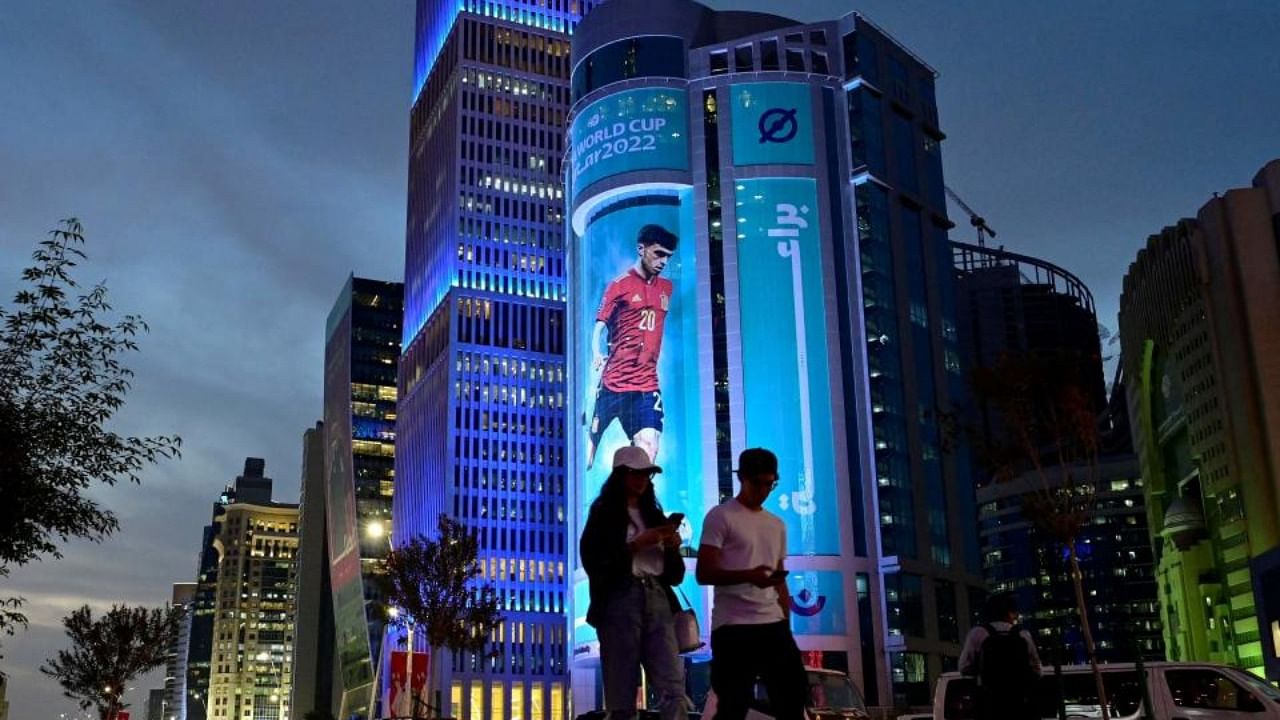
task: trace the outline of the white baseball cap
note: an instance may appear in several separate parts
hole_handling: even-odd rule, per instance
[[[625,468],[633,470],[647,470],[662,473],[662,468],[652,462],[645,450],[636,446],[628,445],[619,448],[614,454],[612,465],[613,469]]]

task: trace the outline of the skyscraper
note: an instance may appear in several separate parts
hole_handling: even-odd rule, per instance
[[[379,591],[374,576],[381,572],[381,562],[387,552],[395,477],[396,384],[403,297],[401,284],[349,276],[337,298],[326,323],[324,406],[324,471],[327,476],[325,506],[337,658],[342,673],[335,679],[342,697],[338,717],[369,714],[375,663],[381,651],[383,620],[375,610]]]
[[[996,248],[953,242],[959,296],[959,331],[964,366],[996,370],[1003,361],[1045,361],[1064,374],[1059,380],[1082,391],[1099,424],[1100,440],[1096,466],[1085,462],[1060,464],[1046,451],[1043,475],[1033,469],[1030,458],[1022,458],[1022,474],[1003,483],[990,483],[991,470],[984,469],[983,449],[1016,443],[998,410],[973,397],[968,423],[977,437],[979,526],[985,579],[990,590],[1015,592],[1027,628],[1036,634],[1047,661],[1057,657],[1062,663],[1087,662],[1064,545],[1037,528],[1024,511],[1024,497],[1030,493],[1056,493],[1068,485],[1090,485],[1096,494],[1092,514],[1075,544],[1086,592],[1090,594],[1089,617],[1099,659],[1107,662],[1132,661],[1140,651],[1147,660],[1164,658],[1152,560],[1140,472],[1132,447],[1122,394],[1106,402],[1098,325],[1091,291],[1076,277],[1064,269],[1040,259]],[[1052,448],[1056,439],[1047,435],[1031,440],[1035,447]]]
[[[221,554],[215,542],[221,532],[227,505],[234,502],[271,502],[271,481],[263,475],[265,464],[260,458],[246,458],[243,474],[227,485],[213,505],[211,521],[203,530],[195,593],[191,605],[191,622],[189,635],[186,686],[186,717],[190,720],[206,720],[210,715],[211,707],[208,702],[214,645],[214,628],[220,601],[218,594]]]
[[[1089,598],[1088,611],[1098,659],[1103,662],[1133,662],[1140,652],[1147,661],[1165,658],[1148,526],[1143,501],[1143,483],[1136,457],[1129,454],[1102,457],[1093,471],[1095,494],[1093,514],[1076,542],[1083,587]],[[1046,664],[1058,658],[1063,664],[1088,662],[1076,608],[1074,589],[1064,546],[1047,535],[1024,513],[1025,496],[1062,488],[1065,474],[1060,467],[1050,466],[1044,480],[1031,471],[1005,482],[989,484],[978,490],[984,573],[991,591],[1012,591],[1017,597],[1024,627],[1034,633]],[[1077,486],[1092,472],[1084,466],[1068,466]]]
[[[414,95],[411,108],[408,216],[405,263],[405,297],[394,511],[394,540],[398,544],[417,534],[434,534],[438,514],[452,514],[478,533],[485,576],[500,592],[508,620],[491,644],[494,654],[443,658],[447,689],[443,711],[457,717],[561,720],[567,711],[564,576],[567,549],[564,456],[564,292],[562,156],[570,73],[568,35],[591,0],[418,0]]]
[[[295,717],[301,718],[312,712],[334,714],[334,619],[328,548],[326,513],[327,478],[324,471],[324,431],[322,422],[317,422],[315,426],[305,431],[303,438],[302,484],[300,496],[299,547],[297,562],[297,605],[293,662],[294,680],[290,706]]]
[[[164,720],[186,720],[186,689],[189,647],[193,616],[193,605],[198,584],[193,582],[173,583],[171,603],[174,607],[181,608],[183,612],[178,630],[173,643],[166,655],[164,690]]]
[[[744,447],[767,446],[780,456],[780,483],[767,506],[787,523],[791,595],[798,603],[792,624],[809,662],[849,671],[873,704],[922,705],[929,701],[932,679],[956,663],[972,599],[980,588],[975,503],[966,453],[944,454],[941,420],[962,390],[955,303],[932,68],[858,14],[812,24],[760,13],[714,11],[686,0],[612,0],[592,10],[574,33],[569,183],[571,390],[571,512],[580,524],[608,472],[606,457],[622,443],[646,447],[665,470],[656,486],[665,507],[689,514],[682,535],[695,549],[704,512],[734,491],[732,460]],[[574,694],[578,709],[595,707],[596,638],[584,621],[586,577],[574,567]],[[619,393],[652,396],[654,405],[619,411]],[[665,263],[658,268],[645,254],[659,241]],[[688,593],[701,611],[709,599],[690,582]]]
[[[1141,461],[1155,553],[1166,646],[1170,660],[1224,661],[1280,680],[1280,325],[1275,320],[1280,276],[1280,161],[1274,159],[1258,172],[1251,187],[1230,190],[1202,205],[1195,219],[1183,219],[1150,237],[1125,276],[1120,307],[1120,335],[1134,440]]]
[[[271,479],[263,476],[263,461],[252,458],[246,461],[245,483],[253,492],[237,494],[223,507],[213,545],[218,554],[219,570],[215,593],[218,603],[213,622],[213,648],[209,661],[209,687],[206,697],[206,716],[214,720],[287,720],[293,716],[289,709],[291,692],[296,590],[296,558],[298,543],[298,505],[271,502]]]
[[[996,248],[952,242],[959,296],[958,328],[964,365],[971,368],[996,368],[1003,357],[1024,358],[1053,358],[1059,366],[1070,369],[1072,376],[1067,381],[1082,390],[1095,413],[1102,413],[1107,404],[1097,318],[1091,292],[1074,274],[1044,260]],[[994,408],[987,407],[981,398],[974,398],[972,423],[980,435],[980,444],[1003,440],[1004,428]]]

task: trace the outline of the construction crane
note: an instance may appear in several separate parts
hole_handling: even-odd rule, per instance
[[[985,247],[987,238],[995,239],[997,233],[988,225],[983,217],[979,215],[964,202],[953,189],[948,186],[944,186],[947,196],[951,198],[969,217],[970,224],[976,229],[977,235],[977,243],[979,247]]]

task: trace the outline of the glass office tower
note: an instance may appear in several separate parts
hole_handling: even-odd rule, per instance
[[[377,603],[381,598],[376,576],[382,572],[382,561],[389,548],[394,472],[397,371],[402,313],[402,284],[352,277],[347,279],[329,315],[326,328],[324,423],[325,520],[333,602],[334,628],[341,700],[339,717],[368,714],[375,664],[380,652],[384,619]]]

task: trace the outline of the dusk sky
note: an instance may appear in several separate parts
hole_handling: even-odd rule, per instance
[[[128,363],[137,371],[135,387],[114,429],[135,434],[181,434],[184,457],[148,470],[143,485],[100,488],[93,495],[119,514],[124,529],[104,543],[71,542],[64,557],[18,569],[0,584],[0,596],[25,596],[32,628],[3,642],[1,668],[10,675],[11,719],[57,718],[76,709],[36,668],[66,642],[58,619],[79,604],[164,603],[174,581],[193,581],[201,532],[219,490],[240,471],[245,456],[264,457],[279,500],[297,501],[303,432],[320,417],[324,320],[347,274],[402,280],[408,111],[411,89],[413,6],[411,2],[85,1],[7,0],[0,9],[0,300],[8,304],[34,244],[63,217],[79,216],[89,237],[81,281],[107,281],[116,308],[143,315],[152,328]],[[1101,321],[1114,329],[1122,274],[1149,234],[1195,211],[1217,191],[1247,184],[1264,162],[1280,156],[1280,3],[1266,2],[922,2],[809,0],[785,2],[711,2],[712,7],[788,12],[798,20],[818,20],[857,9],[937,69],[946,180],[999,232],[999,245],[1056,262],[1081,277],[1095,294]],[[161,673],[141,680],[131,697],[136,718],[145,712],[145,689],[159,686]],[[973,241],[968,221],[953,207],[954,239]]]

